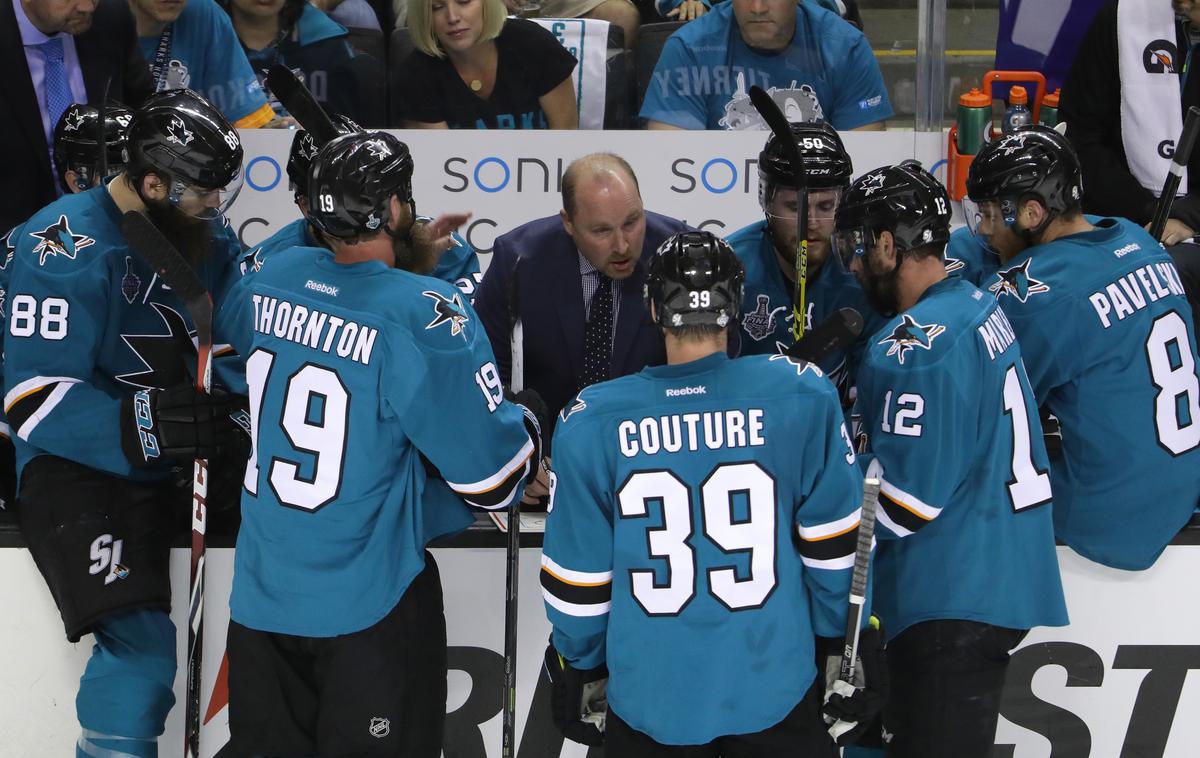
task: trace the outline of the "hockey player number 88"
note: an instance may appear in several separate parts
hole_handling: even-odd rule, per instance
[[[774,480],[758,463],[718,464],[701,485],[702,527],[706,538],[722,551],[731,554],[749,552],[750,570],[747,578],[739,579],[733,566],[708,568],[709,591],[726,607],[733,611],[761,607],[775,587],[776,491]],[[617,494],[621,517],[626,519],[647,518],[651,502],[661,503],[663,527],[648,529],[649,557],[667,560],[667,583],[656,582],[655,571],[640,569],[630,571],[634,598],[649,616],[677,615],[696,594],[697,571],[695,550],[690,543],[694,530],[691,488],[669,470],[637,472],[628,478]],[[748,503],[748,519],[734,521],[734,493],[744,494]]]
[[[11,315],[9,321],[9,333],[15,337],[30,337],[36,332],[45,340],[63,340],[68,334],[69,301],[58,297],[47,297],[39,303],[35,297],[25,294],[14,296],[11,306]]]
[[[279,427],[287,441],[294,450],[311,456],[311,469],[301,463],[273,457],[267,479],[281,504],[313,512],[334,500],[341,486],[348,420],[349,393],[336,371],[308,362],[287,379]],[[258,495],[259,471],[257,464],[259,443],[261,438],[260,413],[262,398],[276,356],[269,351],[258,349],[247,360],[247,379],[250,391],[252,447],[244,482],[246,489],[253,495]],[[305,476],[302,471],[312,471],[311,476]]]

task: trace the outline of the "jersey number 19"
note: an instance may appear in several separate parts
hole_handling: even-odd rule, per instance
[[[273,456],[267,476],[270,486],[281,504],[304,510],[315,511],[331,502],[337,495],[341,486],[348,425],[350,394],[336,371],[313,363],[307,363],[285,380],[283,408],[278,421],[281,432],[295,452],[309,455],[311,462],[311,476],[302,475],[303,459],[294,460]],[[261,437],[261,405],[276,357],[275,353],[261,348],[254,351],[246,362],[250,399],[252,449],[244,481],[245,489],[257,496],[259,484],[258,450]]]

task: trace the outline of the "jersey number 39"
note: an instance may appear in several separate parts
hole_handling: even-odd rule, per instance
[[[749,573],[741,579],[733,566],[708,568],[706,581],[713,596],[732,611],[761,607],[775,588],[776,488],[774,479],[757,463],[731,463],[716,466],[701,485],[701,525],[707,539],[723,552],[732,555],[749,553]],[[649,519],[651,503],[661,504],[662,527],[648,529],[646,540],[651,557],[667,561],[666,583],[657,581],[654,570],[643,569],[630,571],[633,597],[649,616],[677,615],[696,594],[697,574],[691,488],[668,470],[634,472],[616,493],[622,519]],[[734,496],[745,497],[747,518],[736,519]]]

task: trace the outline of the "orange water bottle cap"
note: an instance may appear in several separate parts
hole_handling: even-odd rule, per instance
[[[1009,95],[1010,105],[1028,105],[1028,94],[1025,88],[1019,85],[1014,85],[1010,90]]]
[[[1061,93],[1061,88],[1057,88],[1055,91],[1044,96],[1042,102],[1044,107],[1051,107],[1055,108],[1058,107]]]
[[[967,107],[991,107],[991,99],[976,87],[972,87],[970,91],[962,94],[959,99],[959,105]]]

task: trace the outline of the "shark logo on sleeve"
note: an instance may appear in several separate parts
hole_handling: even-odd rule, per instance
[[[908,314],[904,314],[901,321],[889,335],[880,340],[878,344],[890,343],[886,355],[890,357],[894,355],[902,366],[904,364],[906,354],[915,348],[930,350],[934,339],[945,331],[945,327],[937,324],[924,325],[919,323]]]

